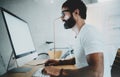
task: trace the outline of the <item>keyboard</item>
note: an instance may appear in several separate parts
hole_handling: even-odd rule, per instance
[[[46,75],[42,74],[42,72],[43,68],[39,68],[32,76],[33,77],[50,77],[50,75]]]

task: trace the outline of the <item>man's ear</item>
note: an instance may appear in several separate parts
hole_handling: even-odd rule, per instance
[[[78,19],[78,18],[80,11],[79,13],[79,9],[75,9],[77,10],[74,10],[73,15],[73,17],[76,19]]]

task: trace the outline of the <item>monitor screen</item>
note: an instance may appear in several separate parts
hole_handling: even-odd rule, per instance
[[[13,48],[13,50],[15,54],[15,58],[17,59],[19,60],[17,60],[19,64],[17,65],[22,65],[36,57],[37,57],[37,53],[36,53],[32,38],[30,32],[28,25],[28,23],[22,19],[15,15],[5,10],[3,10],[4,19],[6,24],[6,27],[8,31],[9,36],[11,41],[11,44]]]

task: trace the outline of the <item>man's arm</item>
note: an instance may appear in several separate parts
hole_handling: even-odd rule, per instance
[[[72,59],[63,60],[59,60],[59,65],[74,65],[75,63],[75,58],[70,58]]]
[[[92,53],[94,54],[90,54],[86,56],[88,64],[90,65],[87,66],[79,69],[73,70],[64,70],[66,69],[62,70],[62,77],[74,77],[72,76],[79,77],[103,77],[104,68],[103,57],[103,53]]]
[[[49,60],[45,62],[45,66],[51,66],[64,65],[71,65],[75,64],[75,58],[70,58],[72,59],[63,60],[59,60],[49,59]]]

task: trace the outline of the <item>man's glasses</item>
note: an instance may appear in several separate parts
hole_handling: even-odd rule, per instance
[[[65,16],[64,12],[70,12],[70,10],[63,10],[61,14],[63,15],[60,17],[64,17]]]

